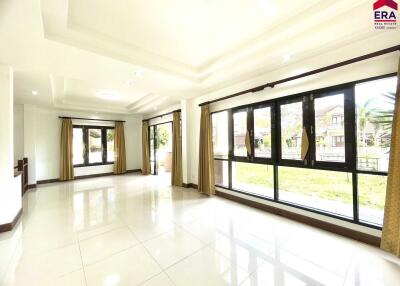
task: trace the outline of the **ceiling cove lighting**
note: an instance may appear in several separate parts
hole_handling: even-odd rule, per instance
[[[107,100],[116,100],[120,99],[120,94],[116,92],[112,91],[100,91],[102,92],[97,92],[96,95],[101,98]]]

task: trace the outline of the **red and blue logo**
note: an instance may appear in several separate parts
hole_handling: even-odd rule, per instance
[[[398,3],[394,0],[378,0],[373,4],[374,16],[375,28],[380,29],[396,29],[397,22],[398,16],[397,14],[398,10]]]

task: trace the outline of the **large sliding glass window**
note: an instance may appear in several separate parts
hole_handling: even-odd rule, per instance
[[[212,114],[216,185],[225,188],[279,203],[301,208],[359,224],[378,228],[382,227],[384,209],[394,103],[397,80],[395,76],[386,76],[300,94],[234,108]]]
[[[353,218],[352,181],[352,174],[350,173],[301,168],[283,167],[279,167],[279,200],[287,202],[331,213],[350,218]]]
[[[229,122],[229,115],[228,111],[223,111],[216,113],[212,114],[213,146],[214,156],[215,160],[214,161],[215,183],[217,186],[229,188],[229,164],[228,160],[229,150],[229,130],[228,126]]]
[[[335,162],[345,162],[345,136],[344,113],[344,93],[335,93],[332,95],[323,96],[314,98],[315,124],[315,139],[316,161]]]
[[[89,130],[89,164],[99,163],[103,161],[102,154],[102,134],[101,129],[97,129],[91,128]]]
[[[281,159],[297,160],[301,160],[301,147],[303,124],[303,108],[302,101],[285,104],[280,105],[280,113],[281,121],[280,119],[281,141]]]
[[[232,162],[232,188],[234,189],[251,193],[261,196],[272,198],[274,197],[274,181],[273,166],[261,164],[246,163],[240,162]]]
[[[214,167],[215,179],[215,183],[217,186],[228,187],[229,187],[229,172],[228,161],[224,160],[214,160]]]
[[[362,174],[358,174],[358,189],[359,211],[359,217],[360,221],[377,225],[382,225],[383,223],[384,209],[386,193],[386,186],[387,176],[383,175]]]
[[[75,167],[91,166],[96,165],[112,164],[114,161],[114,127],[73,125],[73,162]]]
[[[356,113],[357,123],[357,167],[360,170],[388,172],[388,167],[389,154],[391,135],[391,128],[394,109],[396,86],[397,82],[395,77],[363,83],[355,86]]]
[[[261,107],[259,108],[255,108],[253,112],[254,128],[254,156],[261,158],[271,158],[272,152],[272,146],[271,123],[271,107]]]
[[[356,124],[356,142],[357,151],[356,166],[358,174],[358,187],[359,217],[360,221],[378,226],[383,224],[384,207],[385,201],[387,176],[389,161],[389,156],[391,141],[391,131],[393,118],[397,81],[395,76],[357,84],[355,88]]]
[[[212,114],[213,145],[214,157],[219,158],[227,158],[229,149],[228,138],[228,114],[227,110],[222,112]]]
[[[233,140],[234,152],[234,156],[245,157],[249,154],[247,154],[246,143],[246,136],[248,136],[247,131],[247,110],[243,110],[245,111],[239,111],[234,113],[233,116]]]
[[[73,128],[73,165],[83,165],[85,161],[85,150],[84,137],[83,128]]]

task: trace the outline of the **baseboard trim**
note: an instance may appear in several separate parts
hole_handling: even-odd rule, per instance
[[[182,183],[182,187],[187,188],[191,188],[198,189],[198,185],[197,184],[189,183]]]
[[[36,182],[36,186],[42,184],[46,184],[58,182],[61,180],[57,178],[58,179],[51,179],[43,180],[39,180]]]
[[[100,177],[116,175],[112,172],[109,172],[107,173],[93,174],[80,176],[76,176],[75,175],[74,180],[86,179]],[[60,182],[60,179],[58,178],[56,179],[41,180],[37,181],[37,184],[32,186],[37,187],[35,186],[38,185],[43,184],[47,184],[51,183]],[[141,172],[141,169],[130,169],[132,170],[127,170],[126,173],[130,173]],[[121,175],[123,175],[122,173]]]
[[[140,172],[141,174],[142,170],[140,169],[130,169],[132,170],[127,170],[126,173],[135,173]]]
[[[368,244],[379,247],[380,246],[381,238],[355,230],[340,226],[296,213],[260,203],[236,196],[219,191],[216,191],[216,195],[248,206],[252,207],[277,215],[302,223],[349,238]]]
[[[11,231],[17,223],[19,219],[22,215],[23,211],[22,207],[18,212],[16,216],[14,218],[12,222],[5,224],[0,225],[0,233],[4,232]]]

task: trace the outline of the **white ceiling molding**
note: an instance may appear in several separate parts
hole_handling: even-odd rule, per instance
[[[210,2],[173,0],[166,2],[162,0],[121,0],[116,3],[108,0],[13,0],[8,3],[7,8],[0,10],[0,35],[2,42],[0,49],[0,61],[12,65],[16,71],[16,101],[48,107],[130,114],[148,114],[178,103],[182,100],[216,92],[234,85],[267,75],[278,75],[277,71],[288,68],[294,74],[298,69],[309,70],[314,66],[303,65],[309,59],[319,58],[317,67],[333,63],[328,53],[340,50],[337,59],[343,60],[397,44],[400,40],[398,30],[378,31],[373,26],[371,1],[359,0],[350,1],[302,0],[221,0]],[[118,99],[106,101],[97,94],[106,91],[119,94]],[[40,90],[40,96],[31,97],[32,90]],[[354,45],[356,49],[345,49],[350,45]],[[136,70],[143,75],[136,77]],[[128,80],[134,84],[127,85]]]

